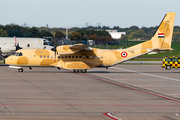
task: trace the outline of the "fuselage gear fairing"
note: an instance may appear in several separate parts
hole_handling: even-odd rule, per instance
[[[126,49],[102,49],[92,48],[87,46],[83,44],[69,45],[59,46],[53,49],[25,49],[19,50],[13,55],[8,57],[5,61],[6,64],[10,65],[10,67],[19,69],[19,73],[23,71],[22,67],[55,67],[60,68],[71,69],[75,72],[86,72],[88,68],[89,69],[96,67],[105,67],[107,68],[140,56],[145,54],[157,52],[161,51],[172,50],[171,46],[173,30],[174,27],[175,13],[168,12],[165,16],[156,32],[152,39],[136,45],[128,48]]]

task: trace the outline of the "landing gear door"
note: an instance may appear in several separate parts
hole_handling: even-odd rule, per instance
[[[109,51],[105,52],[103,54],[103,63],[105,66],[109,66],[111,63],[111,55]]]

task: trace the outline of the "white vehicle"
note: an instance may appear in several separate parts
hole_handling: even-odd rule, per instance
[[[16,51],[16,50],[23,49],[49,49],[53,48],[53,44],[52,46],[51,44],[48,40],[41,38],[29,38],[7,37],[0,37],[0,60],[1,60],[5,57],[10,55]]]

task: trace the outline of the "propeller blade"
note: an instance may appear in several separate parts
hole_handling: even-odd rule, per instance
[[[55,41],[56,43],[55,38],[54,36],[54,52],[55,50],[54,55],[54,62],[56,62],[56,50],[57,52],[56,48],[56,44]]]
[[[17,40],[15,36],[14,35],[15,41],[15,43],[16,51],[20,49],[21,49],[23,48],[19,46],[19,43],[17,43]]]
[[[20,49],[21,49],[23,48],[19,46],[19,42],[16,46],[16,51]]]
[[[17,41],[15,36],[14,35],[15,41],[15,46],[17,46]]]

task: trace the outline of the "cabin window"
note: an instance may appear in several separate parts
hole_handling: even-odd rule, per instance
[[[47,55],[47,58],[49,58],[49,55]]]
[[[60,57],[63,58],[63,56]]]
[[[176,58],[172,58],[173,63],[174,62],[178,62],[178,59]]]
[[[33,56],[36,57],[36,55]]]
[[[166,58],[165,61],[171,61],[171,58]]]
[[[53,56],[50,57],[53,58]]]
[[[86,56],[87,58],[89,57],[87,56]]]
[[[101,60],[103,57],[104,56],[101,56]]]
[[[74,58],[74,56],[71,57]]]
[[[45,54],[44,57],[45,58],[46,58]]]
[[[92,58],[92,56],[89,57]]]
[[[96,57],[99,59],[99,56]]]
[[[42,55],[40,55],[40,58],[42,58]]]
[[[64,57],[67,58],[67,56]]]
[[[71,58],[71,56],[68,57]]]
[[[78,56],[75,57],[78,58]]]
[[[78,57],[81,58],[81,56]]]
[[[82,57],[85,58],[85,56]]]
[[[94,60],[96,57],[97,56],[94,56]]]

